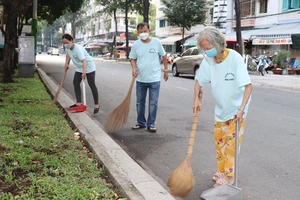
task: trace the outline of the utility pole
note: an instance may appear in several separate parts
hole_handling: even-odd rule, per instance
[[[32,28],[31,33],[33,37],[34,35],[35,40],[34,44],[35,48],[35,56],[37,53],[37,0],[33,0],[33,15],[32,24]]]
[[[242,41],[241,32],[241,25],[240,8],[240,0],[235,0],[235,5],[236,21],[236,36],[237,40],[236,47],[237,52],[239,52],[242,56],[243,54],[243,42],[245,41]]]
[[[143,12],[143,16],[144,22],[149,23],[149,17],[148,19],[149,13],[149,0],[143,0],[143,9],[144,7]]]
[[[126,59],[129,59],[129,47],[128,38],[129,40],[128,35],[128,0],[126,0],[125,3],[125,23],[126,31],[125,29],[126,44]]]

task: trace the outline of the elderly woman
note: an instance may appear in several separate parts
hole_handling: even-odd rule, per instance
[[[195,78],[193,112],[196,113],[196,110],[202,108],[202,103],[198,96],[202,97],[202,88],[206,83],[211,83],[212,92],[215,103],[215,112],[214,135],[217,164],[217,171],[213,177],[216,182],[215,187],[225,184],[232,184],[234,180],[234,157],[235,145],[234,141],[235,133],[235,123],[239,121],[239,148],[241,143],[244,131],[246,117],[251,97],[252,89],[252,84],[245,64],[241,55],[232,49],[228,49],[227,50],[224,35],[214,27],[208,27],[199,33],[197,40],[198,49],[203,53],[205,59],[201,63],[200,68],[197,73]]]

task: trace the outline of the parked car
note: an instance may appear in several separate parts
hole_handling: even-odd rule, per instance
[[[173,61],[172,68],[172,72],[173,76],[179,76],[179,74],[191,74],[195,75],[197,70],[199,69],[200,64],[204,58],[202,54],[200,54],[198,49],[196,48],[198,47],[193,47],[189,49],[188,49],[179,56]]]
[[[51,54],[52,48],[50,48],[47,50],[47,54],[50,55]]]
[[[52,48],[51,52],[51,56],[54,55],[60,56],[59,55],[59,49],[55,48]]]

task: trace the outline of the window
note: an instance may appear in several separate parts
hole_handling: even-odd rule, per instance
[[[268,0],[260,0],[260,12],[258,13],[267,13]]]
[[[300,7],[300,0],[283,0],[282,3],[282,11],[285,11],[291,9],[299,9]]]
[[[165,45],[166,52],[172,52],[172,45]]]
[[[160,20],[160,28],[165,27],[165,20]]]
[[[198,49],[194,49],[191,54],[192,55],[198,55],[199,53]]]
[[[251,16],[255,15],[255,1],[253,0],[242,0],[241,3],[241,17],[244,17]]]
[[[188,50],[181,55],[183,56],[189,56],[191,54],[191,50],[190,49]]]

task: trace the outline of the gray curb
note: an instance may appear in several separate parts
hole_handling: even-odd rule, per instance
[[[175,198],[165,189],[138,164],[109,136],[105,133],[97,123],[84,112],[80,113],[68,113],[66,109],[65,110],[70,119],[77,127],[81,137],[88,145],[91,150],[95,153],[96,158],[106,169],[114,185],[118,187],[122,194],[130,200],[175,200]],[[54,96],[59,86],[54,81],[47,76],[44,71],[38,68],[38,72],[45,85]],[[66,108],[74,103],[64,91],[62,90],[58,98],[58,103],[64,108]]]

